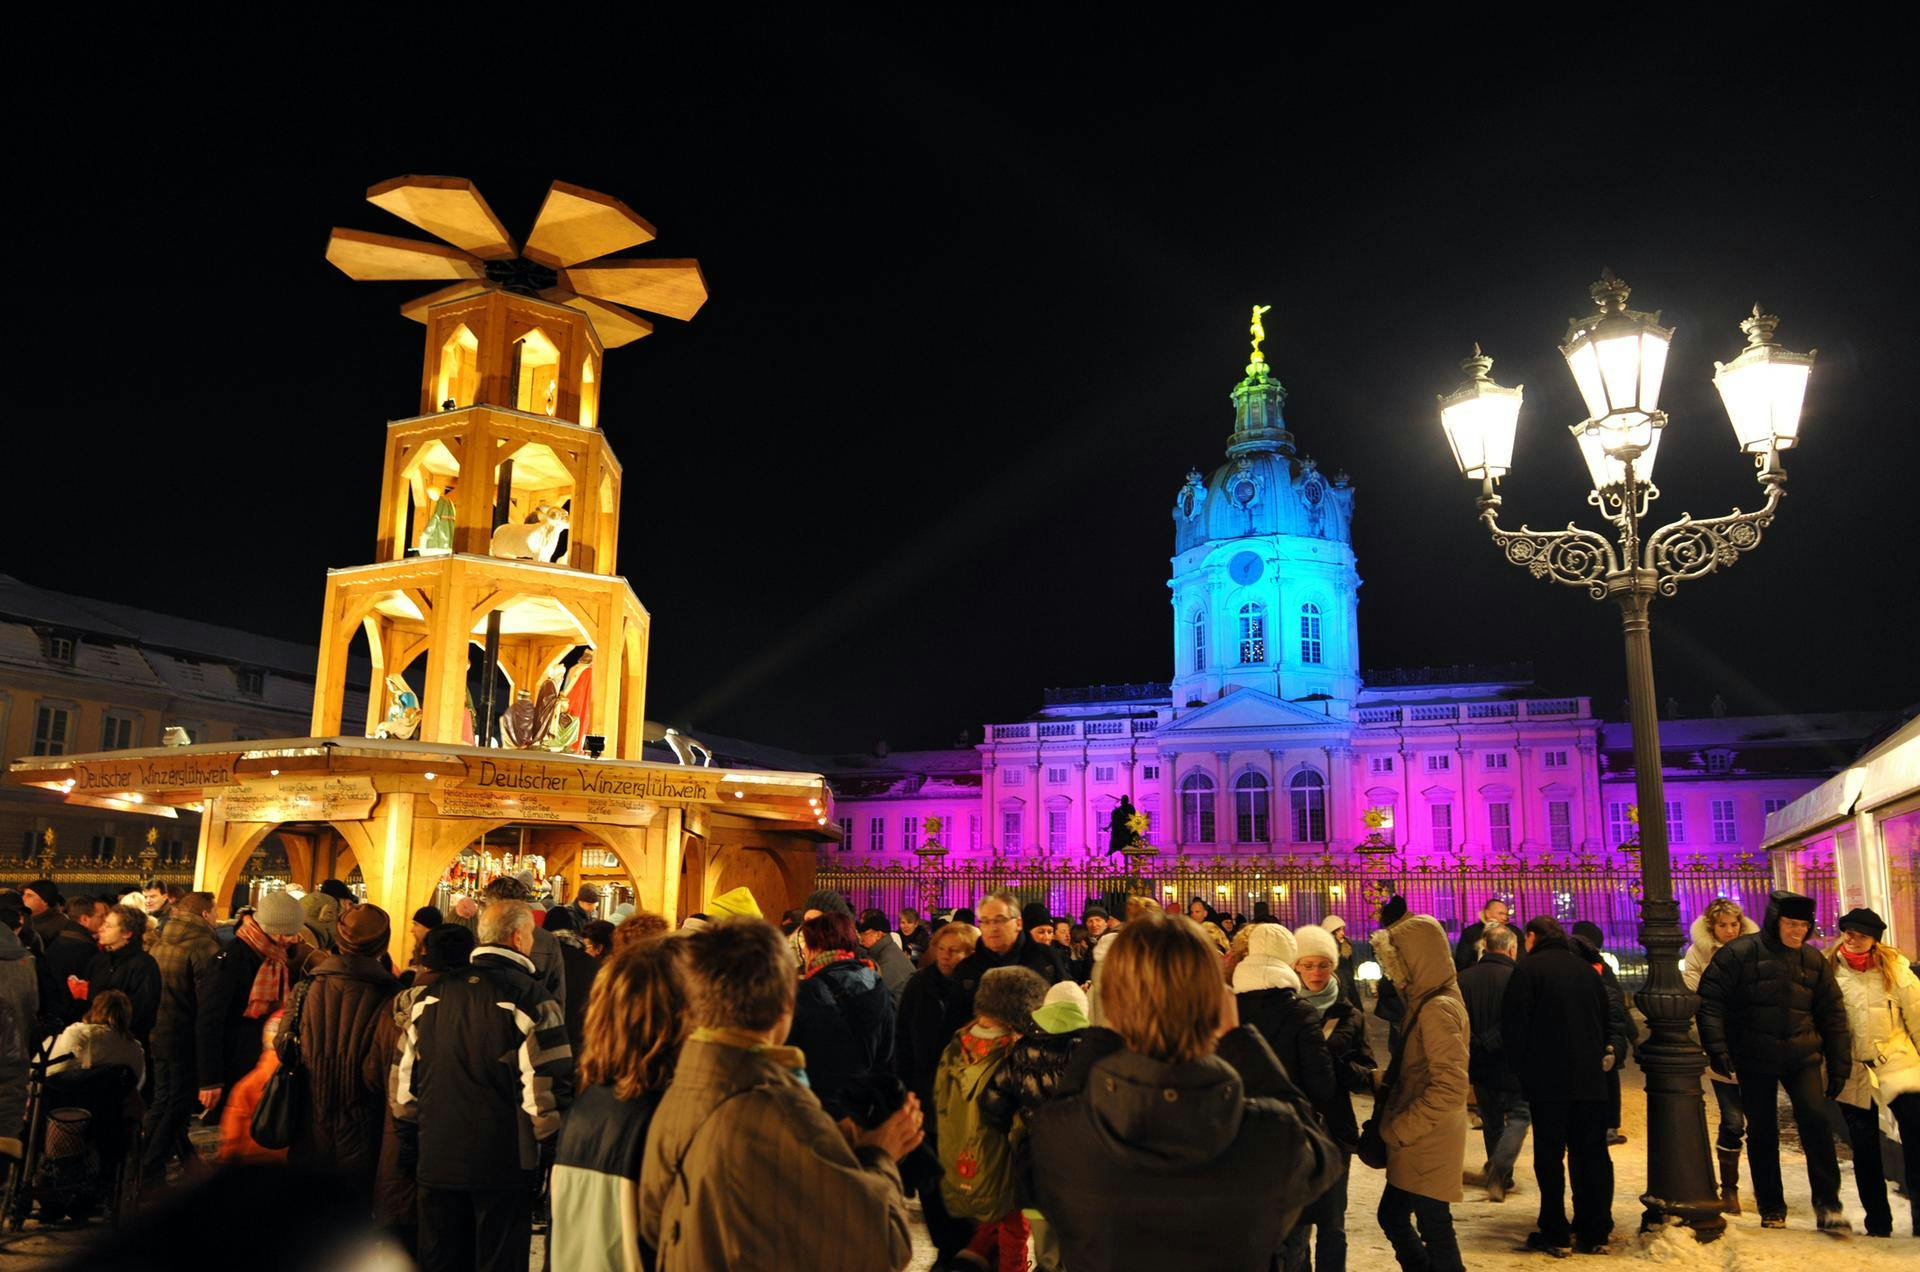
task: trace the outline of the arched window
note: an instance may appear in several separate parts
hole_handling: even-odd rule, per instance
[[[472,404],[477,386],[477,336],[464,324],[459,324],[443,344],[436,386],[435,410],[454,409]]]
[[[1322,664],[1321,616],[1318,606],[1310,603],[1302,606],[1300,613],[1300,661],[1304,664]]]
[[[1181,839],[1183,843],[1214,843],[1214,783],[1206,773],[1195,771],[1182,780],[1180,792]]]
[[[1256,664],[1266,661],[1264,608],[1256,602],[1241,606],[1238,617],[1239,633],[1239,661],[1243,664]]]
[[[1327,839],[1326,823],[1325,780],[1317,771],[1305,770],[1296,775],[1290,783],[1290,800],[1293,828],[1293,841],[1300,843],[1322,843]]]
[[[594,427],[597,422],[597,386],[594,362],[593,357],[589,356],[582,361],[579,411],[579,423],[586,427]]]
[[[1236,821],[1236,842],[1246,844],[1263,844],[1269,841],[1269,783],[1260,773],[1246,772],[1237,779],[1234,786]]]
[[[536,327],[514,342],[515,406],[524,413],[556,416],[559,384],[559,350],[543,331]]]
[[[1192,617],[1193,668],[1196,673],[1206,670],[1206,614],[1202,611],[1197,613]]]

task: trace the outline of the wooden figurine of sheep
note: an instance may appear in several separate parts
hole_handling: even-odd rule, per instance
[[[560,533],[570,527],[570,515],[564,507],[542,504],[535,509],[535,520],[531,523],[502,525],[493,531],[490,546],[490,555],[497,558],[548,561],[556,545]]]

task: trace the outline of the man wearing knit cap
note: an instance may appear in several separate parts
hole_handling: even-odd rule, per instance
[[[199,1102],[209,1112],[219,1105],[227,1089],[253,1069],[260,1056],[262,1028],[267,1018],[286,1006],[303,964],[296,946],[305,921],[300,902],[282,890],[267,892],[254,911],[241,917],[233,938],[215,960],[211,987],[197,1021],[195,1059],[199,1077]]]
[[[289,1149],[289,1163],[332,1171],[353,1193],[361,1210],[370,1210],[385,1110],[385,1091],[369,1089],[363,1076],[376,1039],[378,1021],[388,1001],[399,988],[385,958],[391,935],[389,916],[377,905],[352,906],[336,922],[332,953],[314,966],[301,1009],[298,1031],[301,1066],[305,1072],[306,1106]]]
[[[1833,1133],[1825,1115],[1825,1103],[1841,1094],[1852,1068],[1852,1039],[1843,995],[1831,964],[1806,943],[1814,925],[1812,898],[1786,890],[1772,891],[1760,931],[1729,940],[1714,955],[1697,986],[1701,1001],[1697,1019],[1702,1044],[1717,1072],[1732,1074],[1738,1082],[1748,1122],[1748,1157],[1763,1228],[1784,1228],[1787,1214],[1779,1157],[1777,1090],[1784,1088],[1791,1104],[1806,1160],[1817,1224],[1823,1231],[1851,1231],[1839,1198],[1840,1175]],[[1823,1060],[1827,1071],[1824,1090],[1820,1079]]]

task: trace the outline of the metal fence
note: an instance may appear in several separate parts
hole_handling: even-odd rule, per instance
[[[1415,913],[1431,914],[1452,932],[1476,920],[1487,899],[1500,896],[1521,918],[1549,914],[1567,924],[1586,919],[1602,927],[1608,948],[1628,960],[1639,954],[1639,862],[1629,854],[1585,854],[1528,861],[1466,862],[1455,858],[1377,857],[1178,859],[1143,862],[1137,876],[1101,861],[982,859],[921,863],[824,860],[817,872],[818,885],[841,891],[856,908],[876,907],[889,911],[974,906],[989,892],[1006,887],[1026,902],[1043,901],[1054,914],[1077,917],[1091,900],[1112,907],[1131,892],[1154,897],[1168,908],[1183,908],[1197,895],[1220,911],[1252,915],[1254,901],[1265,900],[1274,918],[1291,927],[1320,921],[1331,914],[1344,918],[1355,941],[1364,941],[1385,898],[1398,893]],[[1749,858],[1728,862],[1695,858],[1676,862],[1672,876],[1684,926],[1718,896],[1732,897],[1758,919],[1772,884],[1765,863]],[[1802,887],[1815,897],[1818,917],[1830,929],[1837,899],[1832,874],[1801,876]]]

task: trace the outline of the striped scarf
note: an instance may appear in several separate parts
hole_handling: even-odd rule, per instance
[[[249,991],[248,1002],[243,1014],[246,1018],[261,1019],[278,1010],[288,993],[289,979],[286,947],[267,935],[252,915],[247,915],[235,935],[260,956],[261,963]]]

